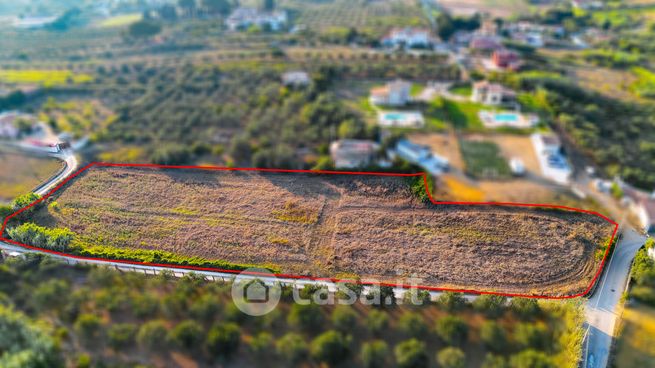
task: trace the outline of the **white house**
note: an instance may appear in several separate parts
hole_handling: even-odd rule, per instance
[[[240,29],[247,28],[253,25],[256,25],[260,27],[268,27],[274,31],[278,31],[285,27],[288,21],[288,17],[286,11],[282,10],[270,12],[262,12],[255,8],[240,7],[233,11],[233,13],[227,18],[225,22],[228,28],[233,31]]]
[[[411,87],[411,83],[401,80],[397,80],[392,82],[387,83],[386,86],[374,88],[370,91],[370,102],[375,105],[400,106],[404,106],[410,101],[411,97],[410,93]]]
[[[554,135],[545,135],[536,133],[531,136],[532,141],[542,173],[546,177],[557,183],[565,185],[569,183],[570,178],[572,171],[570,166],[562,152],[562,147],[558,138]]]
[[[471,101],[493,106],[504,104],[514,103],[516,99],[516,92],[496,83],[491,83],[487,81],[480,81],[475,83],[474,83],[471,97]]]
[[[300,87],[309,85],[312,82],[307,72],[301,71],[291,71],[283,74],[282,79],[283,84],[287,86],[293,86]]]
[[[330,154],[336,168],[353,168],[366,167],[373,163],[377,155],[379,149],[379,145],[373,141],[367,140],[344,139],[335,141],[330,144]]]
[[[409,47],[427,47],[432,44],[433,40],[429,29],[425,28],[403,27],[405,28],[396,27],[391,29],[387,35],[382,40],[382,44],[388,46],[401,46],[403,45]]]
[[[423,168],[429,173],[433,175],[440,175],[449,169],[449,161],[445,158],[433,153],[428,146],[416,144],[405,139],[397,141],[396,150],[397,155],[408,162],[413,163]]]

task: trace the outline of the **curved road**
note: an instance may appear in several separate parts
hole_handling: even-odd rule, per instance
[[[586,322],[587,332],[583,355],[583,367],[590,368],[605,368],[608,364],[609,354],[616,325],[621,316],[617,313],[621,298],[627,285],[632,262],[637,252],[648,238],[632,229],[623,230],[623,236],[617,245],[601,279],[594,293],[586,303]]]

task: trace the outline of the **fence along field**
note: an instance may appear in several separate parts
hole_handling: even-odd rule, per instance
[[[47,200],[58,204],[43,207],[29,220],[48,227],[67,227],[77,234],[72,245],[77,248],[158,250],[186,256],[244,264],[264,264],[286,274],[349,278],[358,276],[397,283],[416,276],[424,286],[549,296],[565,296],[584,292],[596,274],[602,259],[595,255],[611,238],[615,226],[599,216],[578,212],[491,206],[428,205],[415,198],[406,177],[358,175],[246,172],[120,167],[91,167]]]

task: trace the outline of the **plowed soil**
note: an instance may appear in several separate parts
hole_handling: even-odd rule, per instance
[[[423,204],[414,198],[409,189],[407,178],[357,175],[328,175],[288,173],[237,172],[171,169],[92,167],[54,195],[59,211],[44,209],[36,217],[37,222],[50,226],[65,226],[80,234],[81,239],[91,244],[173,251],[181,254],[236,262],[277,264],[284,273],[339,277],[351,275],[398,283],[417,278],[421,285],[519,293],[567,295],[583,291],[590,283],[599,265],[595,252],[610,239],[613,226],[598,216],[575,212],[513,207]]]

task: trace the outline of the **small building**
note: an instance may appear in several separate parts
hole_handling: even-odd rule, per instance
[[[517,70],[519,69],[522,63],[520,57],[516,52],[505,49],[501,49],[493,52],[491,59],[493,66],[498,69]]]
[[[422,128],[425,124],[424,118],[421,112],[417,111],[380,111],[378,114],[378,122],[379,126],[389,128],[393,127],[402,128]]]
[[[486,81],[482,81],[474,83],[471,97],[471,101],[493,106],[510,104],[516,102],[516,93],[513,91],[499,84]]]
[[[330,154],[336,168],[349,168],[349,169],[369,166],[373,163],[377,155],[379,149],[379,145],[373,141],[367,140],[343,139],[335,141],[330,144]]]
[[[396,147],[396,152],[399,157],[409,162],[417,165],[423,168],[429,173],[433,175],[440,175],[444,172],[449,170],[449,161],[445,158],[433,153],[428,146],[417,144],[403,138],[402,140],[398,141]]]
[[[481,35],[474,35],[471,39],[469,44],[469,48],[471,52],[481,54],[489,55],[498,50],[504,49],[502,43],[499,37],[495,36]]]
[[[521,33],[523,32],[516,32],[511,35],[512,40],[535,48],[539,48],[543,47],[545,43],[543,35],[541,33],[533,32]]]
[[[542,173],[545,177],[550,179],[557,183],[565,185],[569,183],[572,172],[571,168],[562,152],[563,150],[559,139],[554,135],[547,135],[536,133],[531,136],[532,141]]]
[[[282,83],[286,86],[302,87],[307,86],[311,83],[311,80],[308,73],[304,71],[290,71],[282,74]]]
[[[370,93],[370,102],[375,105],[398,106],[404,106],[410,101],[411,97],[410,93],[411,87],[411,83],[401,80],[397,80],[386,84],[384,87],[373,88]]]
[[[270,12],[264,12],[254,8],[241,7],[234,10],[232,14],[226,19],[225,24],[232,32],[240,29],[244,29],[254,25],[264,28],[268,27],[273,31],[278,31],[282,29],[287,25],[288,19],[287,13],[283,10]]]
[[[396,27],[391,29],[387,35],[382,40],[383,45],[391,47],[404,46],[412,48],[415,47],[429,47],[433,42],[433,40],[429,29],[425,28],[403,27]]]

